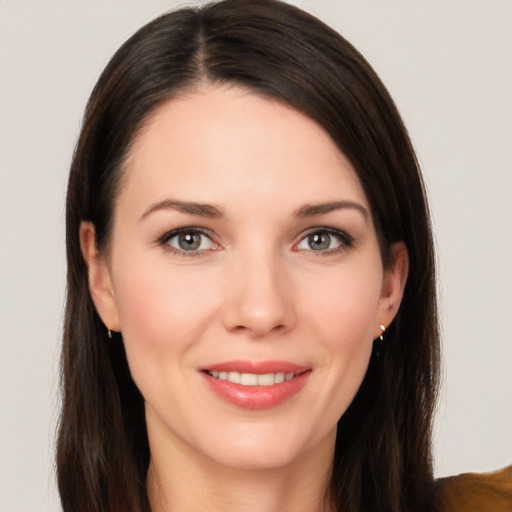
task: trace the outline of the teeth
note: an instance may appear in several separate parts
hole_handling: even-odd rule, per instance
[[[283,373],[255,374],[234,372],[216,371],[206,371],[210,376],[220,380],[222,380],[237,384],[249,386],[269,386],[293,379],[296,375],[292,372],[288,373]]]
[[[257,376],[257,384],[260,386],[269,386],[274,384],[275,382],[275,375],[273,374],[263,374]]]
[[[275,381],[276,385],[278,383],[284,382],[285,378],[285,374],[283,373],[276,373],[275,376]]]
[[[242,373],[240,377],[240,384],[245,385],[249,385],[253,386],[258,384],[258,375],[252,374]]]
[[[241,374],[238,372],[229,372],[227,376],[227,380],[230,382],[238,384],[242,383],[241,382]]]

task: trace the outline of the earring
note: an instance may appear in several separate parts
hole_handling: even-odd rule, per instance
[[[107,334],[110,340],[111,338],[112,340],[112,333],[110,329],[107,329]]]
[[[382,332],[379,337],[381,341],[382,342],[384,338],[383,339],[384,332],[385,334],[386,328],[381,323],[380,328]]]

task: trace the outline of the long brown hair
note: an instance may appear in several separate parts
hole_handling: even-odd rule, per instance
[[[375,343],[367,374],[353,402],[339,421],[329,497],[338,511],[430,511],[433,485],[431,450],[432,418],[438,383],[439,351],[434,254],[428,208],[422,179],[411,143],[392,99],[370,65],[343,37],[315,18],[294,7],[275,0],[227,0],[197,8],[187,8],[161,16],[138,31],[116,53],[100,77],[88,103],[69,178],[66,212],[68,276],[62,363],[62,408],[57,449],[58,482],[64,512],[149,512],[145,481],[150,457],[144,414],[144,401],[130,375],[120,334],[110,341],[89,295],[86,267],[79,248],[79,222],[86,220],[94,223],[99,250],[108,249],[115,200],[126,155],[145,120],[162,103],[200,82],[236,84],[289,105],[318,121],[353,164],[368,198],[379,238],[384,266],[390,264],[390,245],[403,240],[409,253],[410,271],[400,312],[386,333],[385,343]]]

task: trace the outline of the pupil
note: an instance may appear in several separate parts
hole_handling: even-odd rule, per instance
[[[197,249],[200,245],[200,237],[196,234],[190,233],[186,233],[179,236],[179,243],[180,247],[184,250],[193,250]]]
[[[309,236],[309,243],[310,247],[314,250],[319,250],[328,249],[330,244],[330,238],[328,234],[322,233],[317,233]]]

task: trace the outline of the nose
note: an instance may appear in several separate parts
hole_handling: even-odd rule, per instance
[[[271,333],[286,332],[293,328],[296,322],[293,288],[286,272],[285,265],[279,263],[278,258],[267,255],[260,255],[246,258],[236,263],[233,270],[228,277],[229,281],[226,286],[226,298],[223,310],[223,324],[228,331],[242,333],[251,338],[261,338]]]

